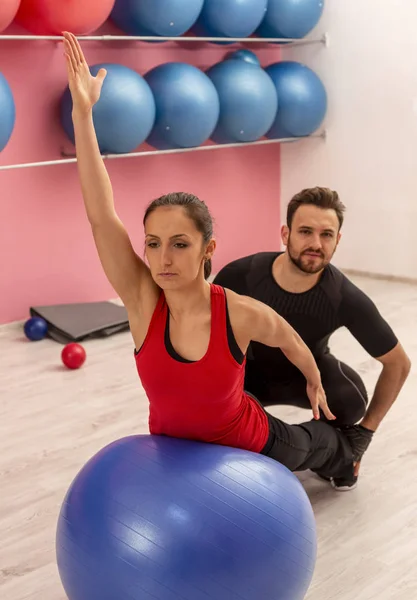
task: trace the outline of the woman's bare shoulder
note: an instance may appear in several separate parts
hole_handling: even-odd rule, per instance
[[[260,302],[248,296],[241,295],[229,289],[225,288],[227,300],[230,321],[235,335],[241,336],[244,339],[248,338],[248,344],[255,329],[256,330],[259,319],[262,318],[263,309],[264,305]]]
[[[229,309],[235,311],[238,315],[242,314],[244,318],[251,313],[261,310],[264,304],[257,300],[251,297],[244,295],[239,294],[227,288],[224,288],[226,293],[227,301]]]
[[[230,290],[225,288],[228,305],[230,320],[235,336],[239,336],[243,342],[257,341],[261,340],[276,328],[278,319],[280,319],[273,309],[267,305],[251,297],[240,295]]]

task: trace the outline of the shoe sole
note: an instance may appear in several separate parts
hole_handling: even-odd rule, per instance
[[[333,488],[334,489],[339,492],[347,492],[353,490],[357,487],[357,482],[350,486],[337,486],[334,481],[335,480],[331,479],[330,483]]]

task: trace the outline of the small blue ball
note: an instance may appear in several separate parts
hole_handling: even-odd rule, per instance
[[[46,335],[48,330],[48,326],[46,321],[42,318],[38,317],[33,317],[25,322],[24,329],[25,334],[28,339],[32,341],[38,341],[43,339]]]

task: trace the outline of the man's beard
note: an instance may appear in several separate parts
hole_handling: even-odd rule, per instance
[[[308,249],[303,252],[298,258],[292,252],[290,241],[288,241],[287,249],[288,255],[292,263],[301,271],[307,274],[316,274],[322,270],[330,261],[326,261],[322,252],[318,253],[312,249]],[[307,262],[309,257],[304,256],[308,251],[313,253],[320,254],[315,261]]]

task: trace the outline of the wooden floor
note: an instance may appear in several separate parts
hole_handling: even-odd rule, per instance
[[[82,369],[74,372],[66,370],[60,363],[61,346],[49,340],[32,344],[23,337],[21,323],[0,327],[1,368],[0,396],[0,599],[5,600],[65,600],[55,563],[54,544],[55,526],[62,499],[71,480],[90,456],[110,441],[129,434],[147,431],[147,402],[135,370],[132,341],[127,333],[103,340],[85,343],[89,359]],[[337,493],[309,472],[298,474],[312,502],[317,520],[319,540],[319,555],[313,582],[307,600],[417,600],[417,286],[354,277],[354,281],[373,298],[400,338],[414,364],[409,379],[398,400],[381,427],[364,460],[358,489],[347,493]],[[379,364],[368,356],[347,331],[341,329],[332,339],[332,350],[360,371],[371,393],[379,372]],[[271,411],[292,423],[309,417],[309,413],[294,408],[275,408]]]

